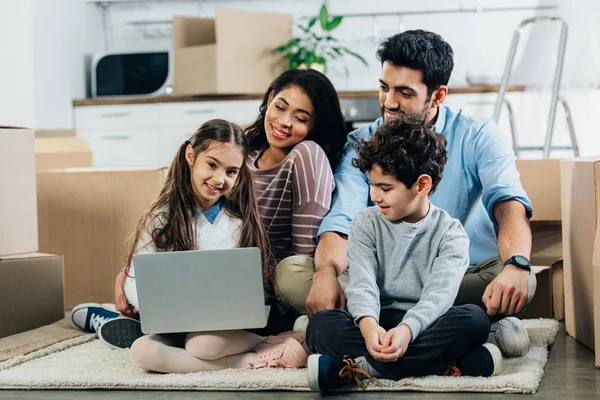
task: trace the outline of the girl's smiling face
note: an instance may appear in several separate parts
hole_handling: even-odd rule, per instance
[[[192,146],[188,145],[186,152],[186,158],[191,168],[191,183],[197,205],[203,211],[211,207],[218,201],[221,196],[225,196],[231,191],[235,184],[241,167],[244,161],[243,149],[234,143],[213,142],[205,151],[201,151],[195,156]]]

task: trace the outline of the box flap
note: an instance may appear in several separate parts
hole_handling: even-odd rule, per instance
[[[0,261],[8,260],[29,259],[40,258],[55,257],[59,257],[58,255],[43,253],[26,253],[24,254],[8,255],[0,256]]]
[[[76,129],[37,129],[33,132],[35,132],[35,138],[45,138],[66,137],[76,137]]]
[[[215,20],[211,18],[188,17],[180,16],[174,16],[173,21],[172,35],[173,37],[173,49],[210,44],[216,43]]]
[[[38,171],[37,174],[52,173],[86,173],[109,172],[120,172],[153,171],[157,171],[162,170],[167,171],[169,167],[161,166],[154,167],[128,167],[124,168],[120,167],[92,167],[70,168],[53,169],[53,170]]]
[[[36,138],[35,143],[35,153],[63,153],[86,152],[91,152],[91,150],[83,139],[75,137],[54,137],[50,138]]]

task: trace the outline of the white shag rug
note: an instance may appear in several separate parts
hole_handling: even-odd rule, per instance
[[[59,343],[26,355],[16,357],[0,363],[0,388],[9,389],[104,389],[247,391],[274,390],[308,391],[306,369],[264,369],[254,370],[238,369],[186,374],[162,374],[147,372],[138,368],[130,361],[127,350],[111,350],[98,340],[95,335],[87,335]],[[502,374],[489,378],[461,377],[457,378],[434,376],[419,378],[407,378],[399,381],[375,380],[375,384],[368,383],[364,390],[373,391],[479,392],[535,393],[542,379],[548,356],[548,346],[553,344],[559,328],[559,322],[549,319],[523,320],[530,336],[532,347],[528,355],[520,358],[504,359]]]

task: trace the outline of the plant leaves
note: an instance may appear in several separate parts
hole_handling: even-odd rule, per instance
[[[368,66],[368,64],[366,60],[360,55],[359,54],[352,51],[345,47],[341,47],[340,50],[353,56],[360,60],[365,66]]]
[[[338,17],[333,18],[331,22],[328,23],[326,31],[331,31],[333,30],[338,26],[339,26],[342,21],[342,17],[340,16],[336,16]]]
[[[323,30],[327,30],[328,23],[329,21],[329,17],[327,7],[325,3],[321,6],[319,17],[321,26]]]
[[[317,20],[317,18],[314,18],[310,20],[308,24],[308,29],[311,29],[315,24]]]

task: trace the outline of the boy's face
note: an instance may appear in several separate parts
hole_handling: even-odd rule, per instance
[[[420,221],[421,216],[412,219],[418,211],[422,209],[423,201],[427,199],[427,195],[423,196],[419,191],[419,183],[417,182],[410,188],[407,187],[393,176],[384,174],[380,166],[376,164],[367,173],[370,184],[370,195],[372,200],[379,208],[385,218],[390,221],[404,220],[410,223]]]

